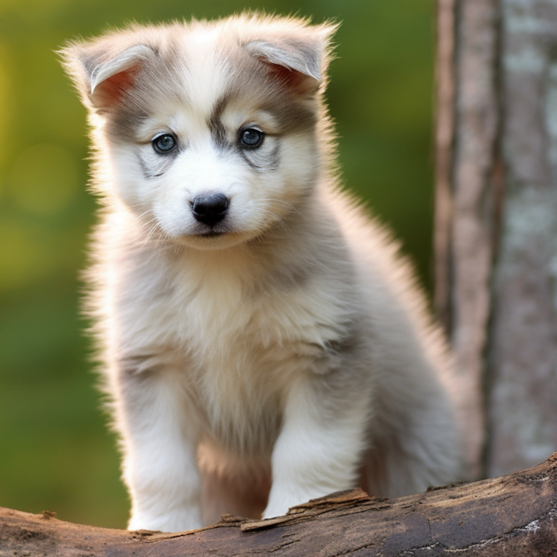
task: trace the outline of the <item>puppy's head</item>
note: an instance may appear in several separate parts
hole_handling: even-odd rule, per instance
[[[167,237],[197,248],[223,248],[258,236],[291,211],[312,189],[320,169],[319,127],[323,127],[321,97],[328,58],[328,45],[334,26],[310,26],[301,20],[244,16],[213,23],[199,22],[157,27],[137,27],[111,34],[91,42],[72,44],[62,52],[65,64],[89,110],[100,159],[99,170],[108,176],[100,180],[107,196],[115,195],[142,221],[161,230]]]

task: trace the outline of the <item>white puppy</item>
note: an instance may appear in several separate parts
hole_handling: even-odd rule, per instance
[[[458,473],[459,447],[447,384],[447,365],[442,341],[425,316],[423,300],[389,236],[336,189],[331,126],[322,100],[333,25],[310,26],[303,20],[242,15],[221,21],[132,28],[89,42],[71,44],[62,54],[89,111],[95,152],[94,187],[105,205],[93,245],[90,310],[96,319],[106,381],[123,450],[123,474],[133,502],[129,529],[181,531],[218,520],[220,513],[272,517],[305,500],[360,485],[374,495],[393,497],[423,490],[429,485],[454,480]]]

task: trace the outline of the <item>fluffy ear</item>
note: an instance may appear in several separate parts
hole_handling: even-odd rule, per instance
[[[281,76],[297,86],[304,85],[303,89],[311,88],[316,89],[318,85],[324,81],[324,77],[330,58],[330,43],[333,33],[337,30],[338,25],[323,25],[321,26],[301,26],[295,33],[279,34],[261,39],[252,40],[244,45],[247,51],[273,67]]]
[[[108,38],[97,42],[81,44],[73,44],[61,51],[64,67],[73,80],[81,94],[82,100],[86,107],[94,109],[98,113],[108,112],[118,102],[127,89],[133,86],[135,76],[145,62],[155,57],[155,53],[151,47],[143,44],[137,44],[125,47],[116,39]]]

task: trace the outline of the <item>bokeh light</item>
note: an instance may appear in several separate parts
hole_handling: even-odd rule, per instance
[[[80,186],[78,182],[79,177],[78,162],[72,154],[60,146],[49,144],[42,144],[33,146],[21,153],[15,161],[11,170],[9,185],[9,192],[14,203],[21,209],[31,213],[47,215],[56,213],[68,207]]]

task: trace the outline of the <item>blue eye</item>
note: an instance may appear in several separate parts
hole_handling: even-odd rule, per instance
[[[261,146],[264,140],[265,134],[261,131],[255,128],[247,128],[239,131],[239,139],[241,147],[248,149],[253,149],[257,148]]]
[[[165,154],[169,153],[174,150],[177,146],[177,141],[175,137],[171,134],[161,134],[153,139],[151,143],[155,151],[160,154]]]

